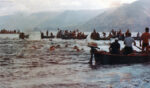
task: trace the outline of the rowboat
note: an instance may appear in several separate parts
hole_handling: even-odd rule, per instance
[[[97,40],[110,40],[110,38],[94,38],[96,39],[92,38],[90,39]]]
[[[27,35],[23,33],[20,33],[19,35],[19,39],[22,39],[29,38],[29,37],[28,33]]]
[[[107,52],[101,51],[95,51],[94,54],[94,56],[96,64],[110,65],[117,64],[129,64],[140,63],[149,62],[150,60],[150,55],[139,52],[140,53],[134,53],[127,55],[115,54],[111,54]]]
[[[41,39],[48,38],[55,38],[55,36],[41,36]]]
[[[64,35],[60,38],[63,39],[80,39],[78,40],[82,39],[86,39],[87,37],[87,35],[85,35],[81,37],[72,37],[65,35]]]
[[[98,38],[92,38],[90,39],[97,40],[110,40],[112,38],[107,37],[105,38],[102,37]],[[135,39],[133,40],[140,40],[140,37],[131,37]],[[118,38],[118,40],[124,40],[124,38]],[[117,38],[116,36],[115,38]]]

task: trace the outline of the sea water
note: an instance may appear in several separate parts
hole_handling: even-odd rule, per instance
[[[90,56],[90,48],[86,46],[88,42],[93,42],[91,41],[98,43],[100,50],[104,50],[108,51],[109,46],[106,44],[112,42],[110,41],[95,41],[90,39],[89,36],[84,40],[73,40],[51,39],[53,40],[45,39],[40,39],[40,34],[39,32],[35,32],[31,34],[29,39],[22,40],[17,38],[17,36],[11,35],[11,37],[6,37],[0,38],[0,88],[150,88],[150,67],[149,63],[142,64],[126,65],[112,65],[114,66],[105,65],[97,67],[90,66],[88,63]],[[49,47],[53,46],[57,46],[58,45],[61,47],[55,48],[55,50],[50,51]],[[120,44],[122,49],[124,46],[123,41],[119,41]],[[78,46],[80,50],[81,51],[78,51],[72,47],[77,46]],[[138,51],[137,47],[133,47],[134,49]]]

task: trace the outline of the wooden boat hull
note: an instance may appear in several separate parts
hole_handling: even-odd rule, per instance
[[[92,38],[90,39],[97,40],[110,40],[110,38],[94,38],[96,39]],[[140,40],[140,38],[138,37],[133,37],[135,41],[136,40]],[[125,39],[119,38],[117,39],[122,40],[123,40]]]
[[[25,39],[29,38],[29,35],[25,35],[24,33],[20,33],[19,35],[19,39],[24,39],[27,38]]]
[[[140,63],[149,62],[150,60],[150,56],[145,54],[130,55],[117,55],[107,54],[99,52],[95,52],[94,55],[96,64],[112,65],[115,64],[129,64]]]
[[[48,38],[55,38],[55,36],[41,36],[41,39]]]
[[[92,38],[90,39],[97,40],[110,40],[110,38],[98,38],[94,39]]]
[[[87,35],[83,36],[85,37],[75,37],[63,36],[60,38],[65,39],[80,39],[78,40],[82,39],[86,39],[87,37]]]

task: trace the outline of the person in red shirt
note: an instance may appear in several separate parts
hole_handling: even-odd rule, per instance
[[[149,50],[149,41],[150,37],[149,28],[147,27],[146,26],[145,31],[141,36],[140,45],[141,47],[141,41],[142,43],[142,51],[143,53],[146,47],[146,52],[150,51]]]

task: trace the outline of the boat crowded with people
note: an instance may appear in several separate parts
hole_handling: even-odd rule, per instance
[[[106,32],[102,32],[102,33],[101,37],[100,34],[97,32],[96,32],[95,28],[91,34],[90,38],[94,40],[110,40],[112,38],[118,38],[120,40],[124,40],[124,38],[125,38],[127,34],[131,33],[129,29],[127,29],[127,31],[123,33],[121,30],[121,28],[119,31],[115,31],[113,28],[108,34],[108,35],[106,35],[107,33]],[[136,40],[140,40],[140,33],[138,32],[136,36],[131,36]]]
[[[120,42],[119,44],[118,39],[115,39],[115,41],[111,43],[109,48],[109,52],[104,51],[100,50],[95,49],[98,47],[97,43],[92,43],[94,42],[88,43],[89,48],[90,46],[91,48],[91,57],[89,63],[93,63],[92,62],[94,56],[95,61],[95,64],[111,65],[116,64],[128,64],[141,63],[150,62],[150,55],[149,50],[150,52],[149,39],[150,39],[149,28],[147,27],[146,26],[145,31],[140,37],[140,46],[142,47],[137,46],[135,41],[134,38],[131,37],[131,33],[126,34],[126,36],[124,40],[124,44],[125,46],[121,51],[120,46]],[[133,46],[131,45],[135,44],[133,45],[142,51],[138,52],[135,50],[133,50]]]
[[[19,34],[20,32],[20,30],[13,30],[1,29],[0,32],[0,34]]]
[[[46,34],[45,36],[43,32],[41,32],[41,39],[50,38],[55,38],[68,39],[86,39],[87,37],[88,36],[83,33],[85,32],[79,32],[79,30],[72,30],[74,31],[64,30],[58,29],[58,31],[56,35],[56,37],[51,31],[50,36],[48,31],[47,29]]]

